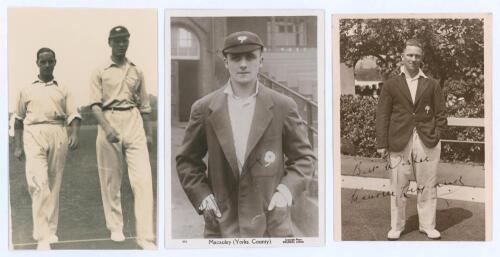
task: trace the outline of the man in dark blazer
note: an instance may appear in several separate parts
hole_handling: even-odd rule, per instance
[[[176,159],[180,182],[196,211],[204,216],[205,222],[204,237],[286,237],[293,236],[290,208],[296,198],[305,190],[307,181],[314,169],[315,157],[306,132],[306,125],[299,115],[296,103],[290,98],[266,87],[259,83],[257,76],[262,64],[263,43],[257,35],[250,32],[243,31],[233,33],[225,38],[223,50],[224,62],[231,78],[224,86],[193,103],[181,150]],[[208,169],[203,159],[208,152]]]
[[[384,157],[388,156],[391,172],[391,229],[387,236],[389,240],[397,240],[404,229],[406,217],[405,212],[407,193],[412,175],[416,176],[417,190],[417,206],[419,221],[419,230],[431,239],[440,239],[440,233],[435,228],[435,219],[437,199],[436,180],[436,175],[440,157],[441,145],[440,141],[442,132],[446,129],[447,124],[444,101],[440,86],[436,81],[427,77],[420,68],[421,62],[423,56],[422,45],[419,40],[411,39],[406,42],[399,74],[385,81],[380,97],[377,109],[376,125],[378,152]]]

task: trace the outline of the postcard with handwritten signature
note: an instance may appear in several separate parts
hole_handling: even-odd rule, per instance
[[[333,15],[333,58],[334,125],[334,142],[335,238],[339,240],[390,240],[419,241],[432,240],[455,241],[483,241],[491,239],[491,124],[491,14],[451,14],[375,15]]]

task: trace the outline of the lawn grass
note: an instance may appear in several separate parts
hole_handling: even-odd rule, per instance
[[[109,233],[106,229],[99,184],[95,145],[97,127],[93,125],[86,125],[81,127],[79,148],[75,151],[69,152],[60,193],[60,207],[58,233],[59,241],[109,238]],[[32,232],[31,199],[28,192],[25,174],[25,164],[17,160],[13,155],[13,142],[12,137],[9,143],[9,165],[10,197],[12,221],[12,242],[16,248],[25,248],[16,246],[16,244],[33,243]],[[127,173],[124,173],[121,195],[124,218],[124,233],[126,237],[135,237],[135,220],[133,212],[133,197]],[[74,244],[74,248],[86,249],[137,248],[133,240],[128,240],[120,246],[111,241],[98,243],[86,242]],[[156,228],[157,172],[157,141],[150,147],[150,160],[152,167],[154,202],[155,209],[154,218]],[[156,129],[154,133],[156,138]]]

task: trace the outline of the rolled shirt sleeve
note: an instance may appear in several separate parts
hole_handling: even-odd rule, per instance
[[[26,116],[26,110],[27,110],[23,92],[24,89],[21,89],[18,94],[17,99],[15,114],[15,118],[19,120],[24,120]]]
[[[140,103],[138,107],[140,112],[143,113],[151,113],[152,109],[150,103],[149,95],[148,94],[146,88],[145,80],[142,71],[140,71],[139,74],[140,82],[139,92]]]
[[[103,95],[101,73],[100,69],[97,69],[92,73],[90,83],[90,95],[89,102],[88,104],[90,108],[94,105],[97,104],[101,106],[102,108]]]
[[[72,92],[70,92],[67,88],[66,93],[66,107],[65,111],[67,115],[66,121],[68,125],[76,118],[80,119],[81,120],[82,118],[79,112],[78,111]]]

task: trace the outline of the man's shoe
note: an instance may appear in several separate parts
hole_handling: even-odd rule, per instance
[[[157,248],[154,242],[149,240],[139,239],[138,238],[137,243],[143,250],[156,250]]]
[[[53,234],[49,236],[48,240],[50,244],[55,243],[57,243],[59,240],[57,236],[58,235]]]
[[[392,229],[388,232],[387,237],[387,239],[391,241],[398,240],[399,240],[400,236],[402,232],[402,230],[398,230]]]
[[[51,250],[50,242],[47,240],[40,240],[42,241],[38,241],[37,248],[37,250]]]
[[[111,232],[111,236],[110,237],[112,241],[117,242],[123,242],[125,240],[125,236],[124,236],[123,232]]]
[[[435,229],[427,229],[419,228],[419,231],[422,233],[426,234],[428,238],[433,240],[437,240],[441,238],[441,236],[440,232]]]

